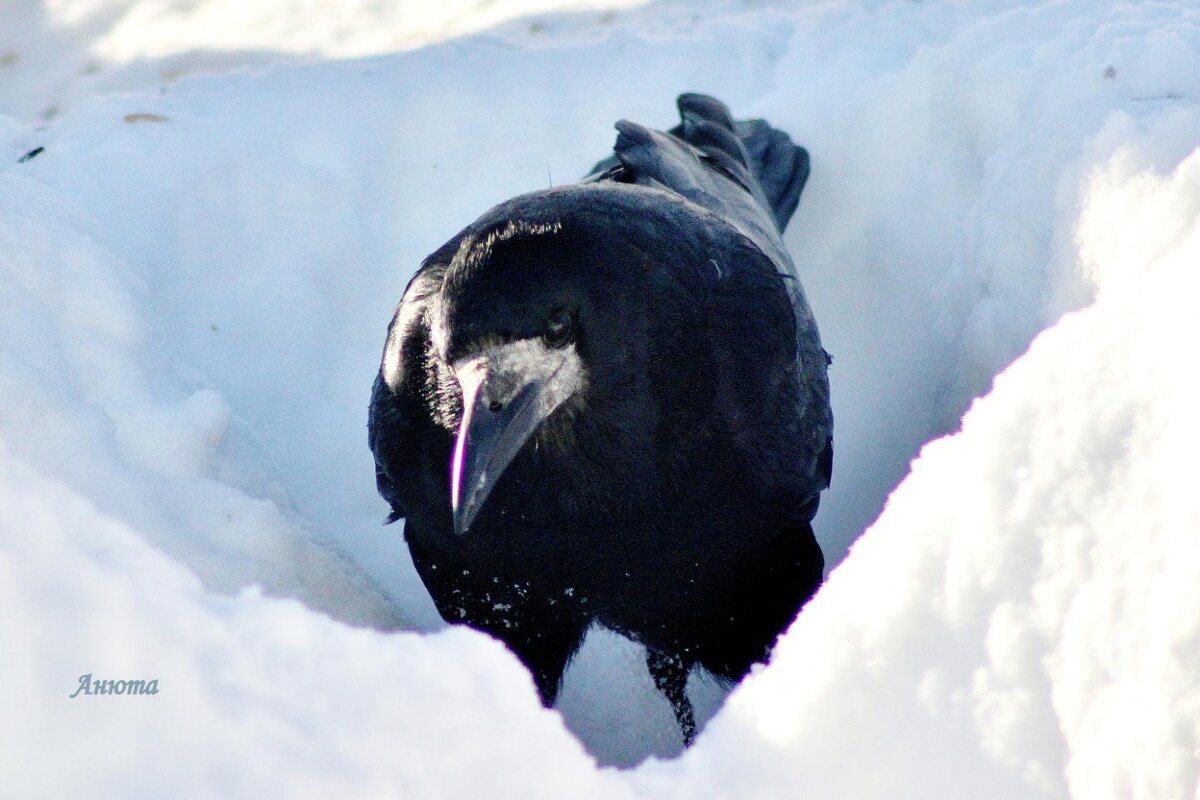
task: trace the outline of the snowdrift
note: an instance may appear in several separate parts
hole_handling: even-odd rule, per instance
[[[762,7],[716,2],[546,15],[393,55],[327,61],[388,48],[366,3],[333,48],[214,41],[187,56],[197,69],[253,68],[157,84],[179,54],[146,50],[119,61],[152,4],[108,2],[126,26],[51,27],[37,4],[0,13],[26,34],[0,119],[0,678],[0,772],[6,797],[302,796],[423,797],[1200,797],[1200,513],[1192,464],[1200,439],[1196,298],[1200,274],[1200,11],[1185,2],[851,2]],[[665,127],[678,90],[715,93],[742,115],[763,115],[812,150],[815,171],[788,236],[833,362],[838,461],[816,528],[836,569],[763,668],[727,699],[697,677],[711,723],[689,753],[622,772],[597,767],[678,753],[677,737],[632,645],[599,631],[569,673],[560,712],[540,709],[528,676],[497,642],[440,625],[373,490],[364,410],[390,310],[421,257],[492,203],[548,182],[573,181],[610,146],[617,117]],[[101,65],[50,93],[26,68],[68,52]],[[82,677],[159,681],[156,696],[72,695]],[[176,15],[218,15],[220,3],[170,5]],[[33,119],[48,96],[62,106],[48,126]]]

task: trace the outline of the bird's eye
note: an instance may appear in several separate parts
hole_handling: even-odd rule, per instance
[[[542,337],[544,342],[548,347],[557,349],[566,346],[573,339],[572,323],[570,315],[565,307],[559,306],[551,310],[547,320],[545,331]]]

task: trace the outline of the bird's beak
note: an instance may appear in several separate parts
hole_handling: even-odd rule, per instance
[[[527,353],[512,353],[514,345],[506,345],[454,365],[463,393],[463,416],[458,432],[451,468],[451,503],[455,533],[462,535],[469,529],[504,471],[545,420],[577,387],[569,367],[575,352],[540,350],[531,359]]]

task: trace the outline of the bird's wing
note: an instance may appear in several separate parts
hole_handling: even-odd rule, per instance
[[[746,467],[754,476],[754,483],[779,500],[781,509],[795,510],[795,523],[810,520],[817,508],[807,504],[829,485],[832,459],[832,420],[827,372],[828,361],[814,325],[801,329],[800,320],[812,317],[802,297],[781,279],[771,259],[740,236],[730,241],[717,257],[725,260],[727,277],[713,285],[707,328],[715,372],[714,403]]]
[[[399,401],[379,374],[374,383],[369,407],[368,424],[368,441],[376,462],[376,483],[379,494],[389,503],[391,510],[386,521],[390,523],[406,515],[395,481],[387,469],[388,460],[386,454],[404,446],[406,426],[404,414]]]
[[[624,120],[616,124],[619,133],[612,157],[600,162],[584,182],[611,181],[651,186],[670,191],[711,212],[738,233],[714,251],[712,342],[718,372],[717,403],[725,422],[766,482],[779,482],[781,493],[810,497],[829,485],[832,455],[832,430],[827,373],[828,357],[822,346],[814,318],[781,234],[797,205],[811,166],[807,152],[763,120],[734,121],[725,105],[705,95],[685,94],[677,100],[682,122],[666,134]],[[762,401],[749,409],[743,401],[748,392]],[[794,326],[795,340],[778,335]]]

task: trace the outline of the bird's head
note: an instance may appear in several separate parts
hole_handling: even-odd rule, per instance
[[[565,238],[560,224],[509,222],[465,239],[446,273],[439,312],[435,313],[431,336],[440,361],[451,370],[461,392],[462,404],[450,468],[451,505],[455,532],[463,535],[472,524],[502,475],[525,445],[542,434],[550,417],[565,406],[581,406],[594,366],[586,356],[586,329],[594,312],[575,243]]]
[[[455,532],[466,533],[512,462],[527,447],[564,455],[563,470],[573,467],[581,456],[570,448],[577,427],[588,426],[589,436],[613,446],[595,449],[634,458],[612,438],[637,441],[656,405],[643,401],[653,390],[646,365],[654,348],[666,346],[655,330],[659,325],[676,332],[688,330],[675,319],[666,325],[656,316],[672,314],[657,260],[647,252],[647,241],[663,238],[662,225],[601,204],[610,198],[585,192],[565,197],[552,191],[499,206],[469,229],[446,268],[439,299],[431,316],[430,340],[437,361],[452,374],[462,397],[450,468],[450,498]]]

